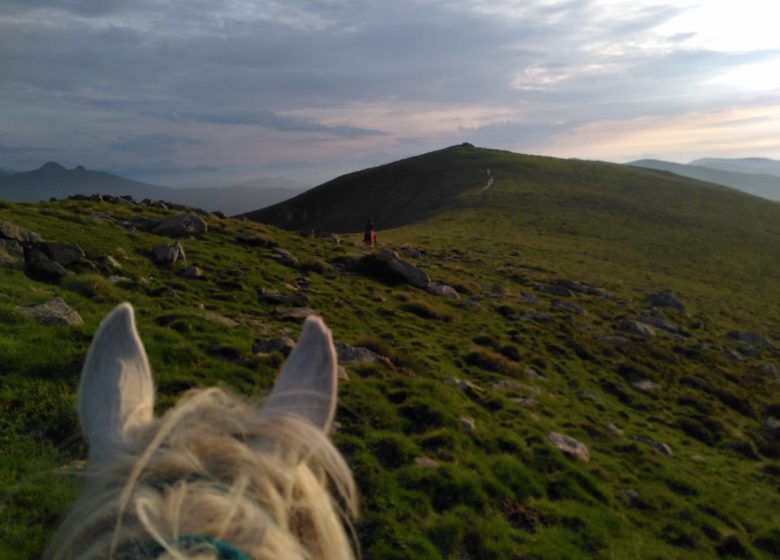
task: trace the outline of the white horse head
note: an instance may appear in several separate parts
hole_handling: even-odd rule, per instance
[[[160,419],[154,417],[154,387],[148,360],[134,323],[132,307],[126,303],[117,307],[102,323],[90,347],[82,373],[79,390],[79,418],[90,449],[84,490],[46,551],[49,558],[144,560],[155,558],[278,559],[354,558],[346,530],[349,517],[356,515],[356,492],[348,466],[326,437],[335,413],[337,381],[336,356],[330,332],[319,318],[308,318],[298,343],[283,367],[270,396],[258,409],[215,388],[191,391]]]

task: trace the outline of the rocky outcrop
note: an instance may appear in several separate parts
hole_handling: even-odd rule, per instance
[[[589,462],[591,457],[587,446],[574,438],[566,435],[555,432],[550,432],[547,436],[549,442],[555,447],[564,453],[585,463]]]
[[[209,231],[206,222],[198,216],[191,214],[184,214],[170,217],[163,220],[158,223],[151,229],[151,233],[159,235],[177,238],[182,237],[198,237]]]
[[[617,325],[617,329],[624,332],[645,338],[652,338],[656,336],[656,332],[654,328],[640,321],[625,319],[621,319]]]
[[[41,236],[21,226],[4,220],[0,220],[0,238],[13,240],[19,243],[26,243],[43,241]]]
[[[655,307],[671,308],[681,312],[685,312],[685,307],[679,300],[674,292],[669,289],[665,289],[658,292],[648,294],[645,299],[645,304]]]
[[[179,242],[176,242],[171,244],[165,243],[161,243],[154,248],[152,255],[153,261],[158,264],[170,265],[174,265],[180,260],[186,263],[186,256],[183,247]]]
[[[362,257],[354,263],[354,269],[359,273],[392,284],[407,284],[424,289],[430,288],[431,281],[428,275],[417,267],[400,258],[397,253],[391,250],[385,250],[378,254],[369,254]]]
[[[61,297],[55,297],[54,299],[38,305],[25,307],[19,307],[20,311],[26,314],[41,324],[52,326],[59,326],[64,325],[77,326],[83,324],[83,320],[77,311],[67,305]]]
[[[775,348],[775,345],[763,336],[755,332],[739,331],[731,331],[726,334],[728,338],[733,341],[750,347],[759,348]]]

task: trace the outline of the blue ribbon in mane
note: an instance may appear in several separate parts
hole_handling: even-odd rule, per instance
[[[182,535],[176,539],[176,543],[187,548],[206,543],[212,546],[216,551],[218,560],[251,560],[251,558],[245,553],[225,542],[210,536],[200,535]],[[149,541],[131,553],[122,556],[122,560],[146,560],[157,557],[166,550],[156,541]]]

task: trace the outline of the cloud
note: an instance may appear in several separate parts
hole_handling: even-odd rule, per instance
[[[174,153],[180,146],[195,146],[203,143],[198,140],[184,137],[165,134],[142,134],[140,135],[130,135],[124,136],[109,145],[110,148],[117,151],[153,157],[166,156]]]

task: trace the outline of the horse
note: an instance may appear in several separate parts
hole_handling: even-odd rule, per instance
[[[337,383],[336,355],[330,331],[319,317],[308,317],[298,342],[286,361],[268,398],[259,406],[217,388],[189,390],[176,405],[159,418],[154,415],[155,390],[147,355],[137,332],[132,305],[123,302],[103,320],[87,353],[78,388],[78,416],[88,447],[84,488],[52,539],[44,557],[50,560],[114,559],[119,560],[179,559],[258,560],[275,559],[298,560],[330,559],[354,560],[356,546],[351,521],[357,517],[357,491],[348,465],[327,437],[335,415]]]

